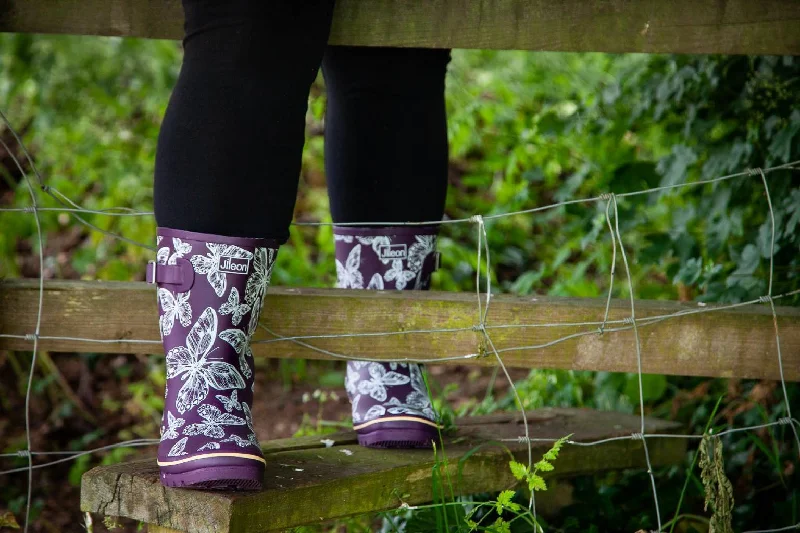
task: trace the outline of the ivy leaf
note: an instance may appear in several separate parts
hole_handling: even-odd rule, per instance
[[[509,464],[512,474],[517,480],[522,480],[526,478],[528,474],[528,470],[527,466],[515,461],[510,461]]]
[[[660,186],[670,186],[685,183],[687,175],[687,169],[697,161],[697,156],[693,150],[687,146],[683,145],[675,145],[672,149],[671,153],[660,160],[657,165],[657,170],[662,176]]]
[[[692,258],[682,264],[678,272],[673,279],[673,284],[682,283],[688,286],[692,286],[697,282],[701,275],[703,266],[702,262],[702,258]]]
[[[737,276],[747,276],[753,274],[758,266],[760,261],[760,255],[758,248],[752,244],[748,244],[744,248],[737,262],[737,268],[733,273],[731,277],[734,278]]]
[[[790,161],[791,157],[793,140],[800,132],[800,111],[795,110],[792,114],[790,123],[777,134],[772,140],[769,147],[770,156],[782,163]]]

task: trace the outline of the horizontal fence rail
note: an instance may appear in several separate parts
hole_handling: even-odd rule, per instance
[[[293,289],[273,287],[267,295],[260,331],[255,335],[252,350],[257,357],[329,359],[338,358],[410,360],[492,366],[498,362],[486,348],[475,311],[475,294],[413,291],[388,292],[323,289]],[[772,379],[780,379],[772,315],[769,307],[758,303],[729,306],[702,306],[666,301],[636,301],[637,323],[642,344],[642,372],[663,374]],[[636,350],[628,300],[612,300],[608,321],[600,333],[606,303],[600,299],[494,296],[489,314],[486,327],[501,358],[507,366],[631,372],[637,372]],[[44,284],[42,327],[39,339],[40,349],[58,352],[161,353],[155,290],[145,283],[113,282],[49,281]],[[38,306],[38,282],[31,280],[0,281],[0,349],[31,350]],[[786,380],[800,381],[800,308],[776,307]]]
[[[795,0],[676,0],[664,1],[642,0],[425,0],[338,0],[329,43],[339,45],[575,51],[670,53],[777,54],[800,55],[800,3]],[[0,0],[0,32],[53,33],[179,39],[183,35],[181,4],[179,0]]]

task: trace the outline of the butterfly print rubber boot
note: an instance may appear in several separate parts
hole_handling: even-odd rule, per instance
[[[250,340],[256,329],[277,250],[276,242],[263,239],[229,237],[159,228],[157,259],[147,264],[147,281],[156,285],[159,311],[159,324],[166,357],[167,377],[158,460],[161,481],[165,486],[210,489],[255,490],[261,488],[265,463],[254,429],[252,414],[254,379]]]
[[[415,363],[390,363],[348,360],[345,386],[351,402],[353,423],[361,445],[369,447],[390,448],[428,448],[438,437],[438,425],[422,375],[422,366]],[[436,226],[394,227],[370,228],[335,226],[334,233],[336,254],[337,286],[341,288],[391,290],[425,290],[429,288],[432,273],[437,269],[438,255],[435,250],[438,232]]]

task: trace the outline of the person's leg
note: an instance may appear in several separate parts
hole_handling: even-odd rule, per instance
[[[169,486],[252,489],[261,487],[264,461],[253,427],[251,412],[254,382],[249,341],[256,328],[277,247],[287,239],[300,169],[308,91],[318,71],[329,31],[333,0],[263,2],[259,0],[184,0],[186,38],[183,65],[162,125],[157,146],[154,198],[158,233],[158,259],[147,267],[148,281],[157,285],[161,331],[167,362],[167,386],[158,461],[162,483]]]
[[[380,223],[439,221],[443,216],[447,184],[447,163],[448,157],[444,87],[449,50],[340,47],[327,47],[323,64],[328,94],[325,139],[326,168],[332,216],[336,224],[361,223],[357,225],[337,225],[334,230],[338,287],[361,289],[427,289],[437,262],[436,249],[438,225],[387,226]],[[362,445],[377,447],[426,447],[436,438],[436,421],[422,376],[422,370],[418,364],[394,364],[362,361],[348,363],[346,387],[351,401],[354,425]]]

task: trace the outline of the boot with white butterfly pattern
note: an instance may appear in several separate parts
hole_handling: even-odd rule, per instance
[[[438,425],[422,375],[423,367],[416,363],[390,363],[363,361],[348,361],[345,385],[352,407],[353,424],[360,444],[367,447],[390,448],[425,448],[438,439]],[[438,231],[436,226],[389,227],[357,227],[335,226],[334,233],[336,254],[337,284],[339,288],[390,290],[425,290],[429,288],[432,274],[438,266],[438,254],[435,250]]]
[[[275,242],[264,239],[228,237],[163,228],[159,228],[157,260],[147,264],[147,282],[156,284],[160,318],[159,323],[166,357],[167,377],[158,460],[161,481],[165,486],[210,489],[256,490],[261,487],[265,462],[254,430],[251,411],[254,381],[250,339],[255,332],[278,246]]]

